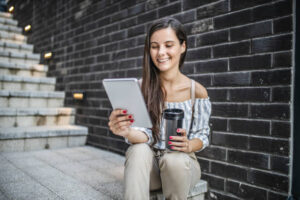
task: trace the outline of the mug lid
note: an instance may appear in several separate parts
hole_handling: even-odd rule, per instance
[[[163,117],[166,119],[172,119],[170,120],[177,119],[183,119],[184,117],[184,111],[182,109],[172,108],[170,109],[165,109],[163,112]]]

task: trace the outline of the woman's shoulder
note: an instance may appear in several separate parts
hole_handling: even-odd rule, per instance
[[[195,97],[198,98],[208,98],[208,94],[206,89],[203,85],[196,81],[195,82]]]

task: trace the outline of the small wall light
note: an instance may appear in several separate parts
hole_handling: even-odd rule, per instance
[[[73,94],[73,98],[77,100],[83,100],[84,96],[84,93],[82,92],[74,92]]]
[[[29,32],[31,29],[31,25],[26,25],[28,26],[25,26],[24,30],[26,31],[24,32]]]
[[[44,59],[48,59],[52,58],[52,52],[48,52],[44,54]]]
[[[8,9],[9,13],[12,13],[14,10],[14,6],[12,6]]]

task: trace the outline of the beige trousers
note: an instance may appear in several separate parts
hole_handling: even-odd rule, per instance
[[[125,184],[125,193],[124,200],[149,200],[150,194],[150,190],[162,189],[164,197],[168,200],[182,200],[186,199],[190,189],[194,187],[201,175],[200,166],[194,153],[174,152],[168,152],[160,157],[156,157],[154,151],[150,148],[148,144],[134,144],[129,147],[126,153],[124,180]]]

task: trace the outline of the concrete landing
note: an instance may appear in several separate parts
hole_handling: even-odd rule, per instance
[[[123,193],[123,178],[125,157],[89,146],[82,147],[69,148],[53,150],[46,150],[26,152],[0,153],[0,200],[26,200],[30,199],[35,200],[96,200],[122,199]]]

